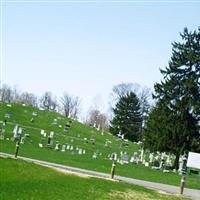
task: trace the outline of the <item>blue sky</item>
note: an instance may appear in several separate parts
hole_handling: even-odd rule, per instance
[[[113,86],[122,82],[134,82],[152,88],[154,83],[161,80],[159,69],[166,66],[170,57],[171,51],[171,42],[180,40],[179,34],[185,26],[194,31],[200,24],[200,2],[186,3],[122,3],[37,3],[24,3],[4,1],[3,8],[3,82],[12,85],[17,85],[20,89],[38,94],[39,95],[46,91],[50,91],[60,97],[65,90],[71,94],[81,96],[83,110],[87,110],[93,103],[95,96],[99,98],[98,103],[103,110],[107,110],[107,105],[109,94]]]

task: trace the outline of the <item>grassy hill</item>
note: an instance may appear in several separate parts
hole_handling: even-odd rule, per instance
[[[110,181],[95,178],[81,177],[61,173],[48,168],[44,167],[18,160],[6,159],[0,158],[0,189],[1,193],[0,196],[1,200],[12,200],[16,199],[20,200],[25,199],[39,200],[60,199],[66,199],[75,200],[79,199],[86,200],[109,200],[113,199],[120,200],[128,200],[132,199],[139,200],[182,200],[187,199],[176,196],[161,194],[155,191],[132,185]]]
[[[84,125],[76,121],[72,120],[71,127],[68,132],[64,132],[64,127],[70,120],[55,112],[51,112],[44,110],[39,110],[30,106],[18,104],[12,104],[11,107],[4,103],[0,103],[0,121],[4,121],[6,113],[10,115],[10,118],[6,118],[8,123],[5,127],[5,139],[0,141],[0,151],[3,152],[14,154],[15,148],[15,142],[12,141],[14,125],[17,124],[24,129],[25,134],[30,134],[25,140],[25,143],[20,145],[19,155],[32,158],[63,164],[71,166],[103,172],[110,173],[111,165],[111,161],[107,156],[114,152],[119,153],[122,151],[130,155],[139,150],[139,145],[129,142],[128,141],[128,146],[122,146],[120,140],[109,133],[105,133],[103,135],[95,129]],[[151,181],[175,185],[179,185],[181,177],[176,174],[172,173],[165,174],[161,171],[153,170],[142,165],[137,165],[129,164],[123,165],[117,164],[116,170],[116,174],[129,177]],[[42,141],[47,144],[47,137],[42,137],[40,133],[42,129],[48,134],[52,131],[54,131],[53,146],[57,143],[73,146],[73,150],[68,150],[65,152],[57,151],[53,148],[40,148],[38,144]],[[199,176],[191,175],[187,179],[187,187],[200,189]],[[82,155],[79,155],[75,148],[84,149],[86,153]],[[92,157],[95,152],[97,155],[97,159],[93,159]],[[105,146],[106,141],[109,141],[109,146]],[[33,117],[33,113],[37,113],[37,116]],[[34,122],[30,122],[32,118],[34,118]],[[95,140],[95,145],[91,140]],[[54,122],[56,118],[57,124]]]

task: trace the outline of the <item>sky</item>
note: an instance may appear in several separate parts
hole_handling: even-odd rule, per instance
[[[7,0],[2,2],[1,15],[2,16],[1,31],[2,40],[1,45],[2,50],[1,55],[1,72],[2,82],[13,86],[17,86],[20,90],[34,93],[40,95],[46,91],[50,91],[59,98],[64,92],[81,97],[82,114],[84,113],[93,105],[97,105],[104,113],[108,108],[109,95],[113,86],[123,82],[133,82],[153,89],[154,82],[159,82],[162,78],[158,68],[163,68],[167,65],[170,58],[172,45],[172,41],[180,41],[179,33],[183,31],[184,27],[194,30],[200,26],[200,1],[177,2],[163,1],[158,2],[152,1],[131,1],[121,2],[111,1],[107,2],[103,1],[94,2],[84,1],[34,2],[29,0],[21,1],[11,1]]]

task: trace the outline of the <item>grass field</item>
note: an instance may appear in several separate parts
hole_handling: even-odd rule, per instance
[[[103,135],[95,129],[84,125],[76,121],[73,122],[70,130],[66,133],[63,132],[63,127],[69,119],[67,119],[57,113],[38,110],[30,106],[23,106],[19,104],[13,104],[12,107],[8,107],[4,104],[0,103],[0,120],[4,120],[5,113],[10,113],[11,117],[12,118],[8,119],[9,124],[5,126],[6,131],[5,134],[5,138],[9,138],[9,140],[0,140],[0,151],[3,152],[14,154],[15,147],[15,143],[10,139],[13,135],[13,131],[14,125],[11,123],[16,123],[25,128],[25,133],[29,134],[30,138],[26,139],[25,144],[20,145],[19,155],[46,161],[58,163],[76,167],[108,173],[110,174],[111,162],[108,158],[108,154],[115,152],[119,154],[120,151],[125,151],[131,155],[139,149],[139,145],[129,142],[129,147],[120,147],[121,141],[117,138],[108,133],[104,133]],[[161,171],[153,170],[150,168],[144,167],[142,164],[138,165],[129,164],[123,165],[118,164],[116,168],[116,174],[119,175],[150,181],[180,186],[180,176],[172,172],[165,174]],[[58,141],[62,144],[69,144],[86,150],[86,154],[82,155],[78,155],[75,151],[69,151],[63,152],[48,148],[39,148],[38,144],[41,140],[40,129],[44,129],[48,134],[51,130],[55,132],[54,143]],[[189,175],[187,178],[187,183],[186,187],[200,189],[200,177],[196,175]],[[38,116],[35,118],[34,123],[30,122],[33,112],[37,112]],[[105,147],[106,138],[111,141],[110,147]],[[92,156],[95,151],[99,155],[96,160],[92,159]],[[90,142],[90,138],[95,138],[96,144],[94,145]],[[58,124],[52,124],[53,120],[59,117]],[[83,139],[88,137],[88,143]],[[57,125],[62,125],[62,128],[61,128]]]
[[[75,200],[110,200],[114,199],[119,200],[132,200],[130,199],[139,200],[180,200],[187,199],[181,197],[170,195],[161,194],[155,191],[143,188],[138,186],[121,183],[105,180],[94,178],[85,178],[72,175],[66,175],[48,168],[43,167],[38,165],[18,160],[0,158],[0,199],[3,200],[25,200],[29,199],[34,200],[39,200],[52,199],[56,200],[60,199]]]

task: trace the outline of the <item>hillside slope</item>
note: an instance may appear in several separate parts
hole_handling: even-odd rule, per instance
[[[15,150],[15,142],[12,140],[13,136],[13,131],[16,124],[23,129],[23,133],[27,136],[24,140],[24,144],[20,144],[19,155],[46,161],[58,163],[76,167],[98,171],[108,173],[110,172],[112,162],[110,159],[111,154],[115,152],[119,158],[120,152],[125,152],[129,157],[139,150],[139,145],[129,142],[125,145],[122,145],[122,141],[109,133],[102,134],[94,128],[89,127],[73,120],[68,119],[58,113],[41,110],[26,105],[16,104],[9,105],[11,104],[0,103],[0,125],[5,131],[0,141],[0,151],[3,152],[14,154]],[[141,164],[137,165],[130,164],[132,163],[122,165],[117,163],[116,174],[129,177],[145,180],[169,184],[175,185],[179,185],[181,177],[176,174],[172,173],[165,174],[161,171],[154,170]],[[199,176],[192,175],[187,177],[187,187],[200,189],[199,180]],[[53,139],[51,139],[51,145],[47,145],[48,141],[48,137],[53,130],[54,134]],[[72,121],[70,129],[66,132],[64,129],[65,125],[70,123]],[[56,144],[60,144],[59,150],[55,150]],[[41,134],[41,130],[46,133],[46,138]],[[3,123],[6,118],[7,124],[3,127]],[[62,151],[63,145],[65,145],[65,151]],[[44,147],[39,147],[39,145]]]

